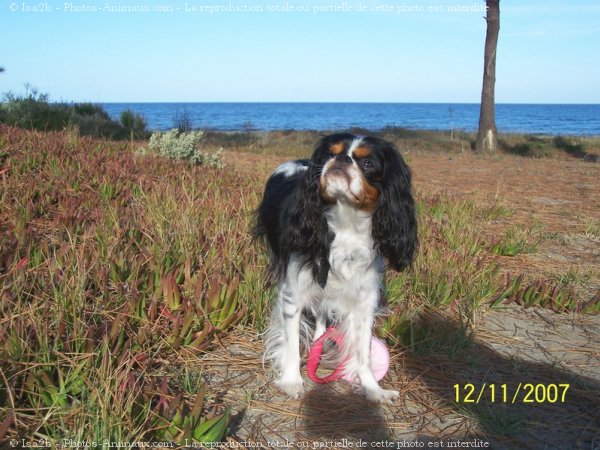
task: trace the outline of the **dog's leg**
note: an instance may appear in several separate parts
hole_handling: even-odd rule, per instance
[[[371,401],[382,402],[391,402],[399,396],[399,392],[394,390],[385,390],[380,387],[372,372],[371,363],[371,351],[372,329],[374,321],[373,308],[365,308],[364,311],[370,311],[360,314],[352,313],[352,324],[355,328],[355,348],[354,365],[358,379],[365,393],[366,398]]]
[[[280,376],[274,383],[286,394],[293,398],[298,398],[304,391],[302,379],[300,373],[300,320],[303,308],[297,290],[292,288],[288,282],[282,282],[279,289],[276,308],[273,312],[273,318],[269,332],[269,339],[272,339],[272,346],[267,341],[267,350],[268,358],[272,360],[274,365]]]
[[[326,318],[324,314],[319,312],[317,312],[315,316],[316,316],[315,323],[315,330],[313,338],[313,342],[317,341],[325,332],[326,330]]]

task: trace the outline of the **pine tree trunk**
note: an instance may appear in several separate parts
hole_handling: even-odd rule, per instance
[[[474,149],[478,152],[488,152],[495,151],[497,147],[497,133],[495,121],[495,105],[496,53],[500,25],[499,0],[486,0],[487,10],[486,18],[487,26],[485,45],[483,82],[478,133]]]

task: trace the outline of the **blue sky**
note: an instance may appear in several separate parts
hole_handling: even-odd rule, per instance
[[[478,102],[480,98],[485,31],[484,0],[343,1],[303,0],[136,0],[6,1],[0,7],[0,25],[3,36],[0,63],[6,70],[0,77],[0,92],[22,92],[25,81],[50,95],[52,100],[104,102],[321,101],[362,102]],[[596,1],[501,0],[501,29],[498,48],[496,98],[498,103],[600,103],[600,4]],[[247,7],[263,11],[202,12],[205,6]],[[148,6],[152,11],[108,11],[104,8],[143,6]],[[172,11],[160,12],[151,9],[165,6]],[[465,10],[458,12],[449,9],[457,5]]]

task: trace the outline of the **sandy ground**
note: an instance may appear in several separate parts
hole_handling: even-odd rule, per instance
[[[401,391],[401,398],[392,405],[377,405],[366,402],[344,381],[319,387],[306,378],[307,394],[300,400],[288,400],[273,387],[268,369],[261,365],[262,342],[253,330],[240,330],[222,342],[222,351],[210,352],[197,364],[210,382],[212,392],[220,392],[216,399],[234,407],[230,446],[274,448],[468,448],[519,449],[600,449],[600,316],[555,313],[545,309],[524,309],[515,304],[500,310],[483,309],[477,324],[472,345],[455,353],[417,354],[407,349],[393,349],[392,366],[382,385]],[[503,270],[536,278],[571,269],[589,274],[585,287],[577,295],[590,296],[600,289],[600,239],[586,230],[586,224],[600,222],[600,165],[566,158],[538,160],[504,156],[494,158],[441,154],[420,155],[408,153],[406,157],[413,171],[416,192],[472,199],[479,204],[501,204],[513,210],[512,216],[481,227],[484,234],[493,235],[514,224],[535,226],[538,231],[554,237],[540,242],[535,252],[499,259]],[[283,159],[228,153],[227,159],[240,170],[251,169],[265,175]],[[425,318],[429,326],[452,339],[465,333],[451,316],[441,313]]]

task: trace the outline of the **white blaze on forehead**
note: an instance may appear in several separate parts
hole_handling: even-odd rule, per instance
[[[345,153],[347,155],[351,157],[354,151],[361,145],[363,141],[363,137],[358,137],[353,140],[348,148]],[[326,172],[329,167],[335,163],[337,154],[331,158],[325,163],[323,172]],[[355,163],[353,159],[353,166],[355,166]]]
[[[286,177],[290,177],[294,175],[299,172],[305,171],[308,167],[295,161],[289,161],[284,163],[277,167],[277,168],[273,173],[273,175],[277,175],[282,174]]]
[[[353,140],[346,153],[348,154],[346,155],[352,156],[353,152],[362,144],[363,139],[362,137],[358,137]]]
[[[362,145],[363,141],[363,137],[356,137],[352,142],[347,151],[347,155],[352,158],[352,166],[348,172],[348,174],[350,177],[350,181],[348,187],[351,193],[356,197],[361,197],[363,188],[359,170],[356,163],[355,158],[352,157],[354,152]]]

